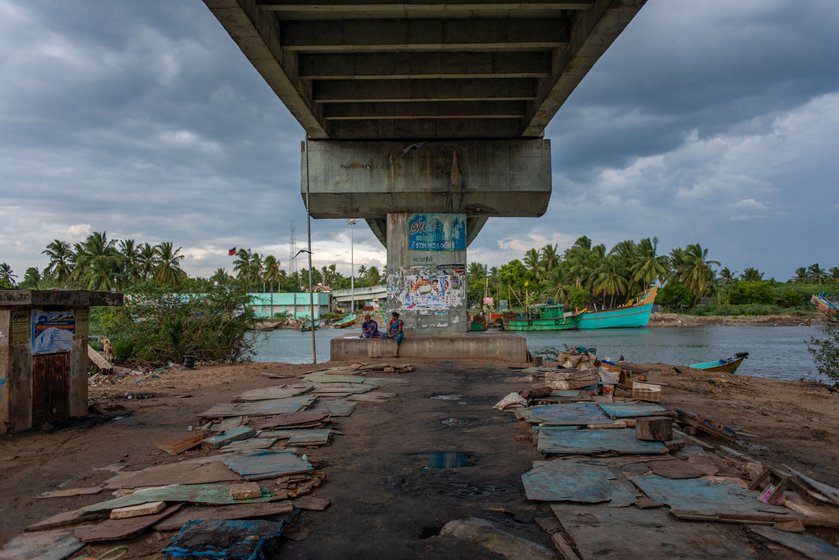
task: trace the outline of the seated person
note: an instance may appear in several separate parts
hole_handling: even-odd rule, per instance
[[[395,312],[391,312],[392,317],[388,324],[387,337],[396,341],[396,348],[394,357],[398,357],[399,347],[404,337],[403,328],[403,321],[399,317],[399,313]]]
[[[381,336],[378,330],[378,325],[376,321],[372,319],[371,315],[367,314],[369,315],[365,315],[364,321],[362,324],[362,331],[361,338],[376,338]]]

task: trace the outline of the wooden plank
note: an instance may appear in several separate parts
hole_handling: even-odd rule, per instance
[[[176,455],[199,446],[209,433],[203,430],[196,430],[191,434],[182,438],[166,441],[154,443],[155,447],[171,455]]]
[[[217,435],[209,437],[203,440],[202,445],[203,446],[210,449],[218,449],[232,442],[249,438],[256,434],[253,429],[246,427],[237,427],[239,428],[234,428]]]
[[[188,521],[195,520],[206,520],[217,519],[221,520],[263,518],[290,513],[295,509],[291,501],[282,501],[280,502],[257,503],[223,506],[190,508],[180,512],[158,523],[154,528],[159,531],[170,531],[177,530]]]
[[[35,533],[24,533],[13,538],[0,549],[0,559],[5,560],[64,560],[82,548],[84,544],[67,529],[58,529],[49,531],[42,531]]]
[[[722,424],[691,412],[680,409],[675,410],[679,422],[689,425],[707,433],[730,442],[735,442],[737,434],[734,430]]]
[[[156,514],[162,512],[166,507],[166,503],[162,501],[158,501],[121,508],[113,509],[110,513],[110,519],[117,520]]]
[[[636,421],[636,437],[641,440],[648,441],[669,441],[673,439],[673,422],[672,418],[666,417],[648,417],[646,418],[638,418]]]
[[[241,483],[230,485],[230,496],[236,500],[251,499],[262,497],[262,490],[259,484],[250,482]]]
[[[220,458],[207,463],[182,462],[156,466],[138,471],[123,472],[106,481],[106,488],[111,489],[137,488],[163,486],[175,484],[206,484],[220,482],[239,482],[241,478],[224,465]]]
[[[266,418],[251,420],[250,425],[256,429],[261,430],[290,426],[294,426],[300,424],[309,424],[315,422],[320,422],[329,418],[329,412],[324,410],[318,411],[306,411],[276,415]]]
[[[45,492],[38,496],[39,499],[72,497],[75,496],[96,494],[102,491],[102,486],[95,486],[93,487],[87,487],[63,489]]]
[[[153,515],[147,515],[123,519],[109,519],[95,526],[79,528],[74,532],[74,536],[86,543],[121,540],[135,536],[150,528],[162,520],[178,511],[183,504],[175,504]]]
[[[64,527],[71,525],[77,525],[89,520],[98,519],[102,516],[98,513],[79,510],[71,510],[73,511],[62,512],[26,527],[25,532],[31,532],[42,531]]]
[[[98,368],[103,371],[111,371],[113,368],[112,364],[107,360],[97,351],[89,345],[87,345],[87,352],[89,360]]]

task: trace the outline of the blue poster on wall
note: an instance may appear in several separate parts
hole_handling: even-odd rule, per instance
[[[412,214],[409,220],[409,250],[416,251],[466,251],[466,227],[465,216],[461,214],[422,214]]]

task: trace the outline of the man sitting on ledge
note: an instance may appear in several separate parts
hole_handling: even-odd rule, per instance
[[[392,317],[388,324],[387,333],[387,337],[396,341],[396,349],[393,357],[398,357],[399,346],[404,338],[403,327],[403,323],[399,318],[399,313],[395,312],[391,312]]]
[[[378,338],[383,335],[378,330],[378,325],[376,321],[372,319],[371,315],[367,314],[364,318],[364,322],[362,324],[362,331],[361,338],[367,339],[372,338]]]

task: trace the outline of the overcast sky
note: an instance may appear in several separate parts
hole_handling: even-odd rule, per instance
[[[580,234],[609,245],[626,238],[659,237],[662,251],[696,241],[709,249],[711,257],[738,271],[752,265],[782,280],[802,265],[839,266],[839,13],[836,0],[651,0],[584,80],[545,131],[553,146],[553,197],[548,213],[540,219],[491,219],[470,249],[470,259],[497,265],[551,241],[566,249]],[[200,0],[0,0],[0,262],[7,261],[21,278],[26,266],[47,264],[40,252],[54,238],[78,242],[92,231],[107,230],[109,236],[155,242],[170,240],[184,249],[186,270],[208,276],[216,267],[232,268],[226,249],[236,246],[274,254],[287,266],[290,223],[296,222],[299,244],[305,243],[305,212],[299,192],[299,145],[303,131]],[[313,221],[316,265],[337,262],[340,270],[349,273],[349,236],[343,221]],[[356,228],[356,264],[383,265],[385,251],[363,223]]]

